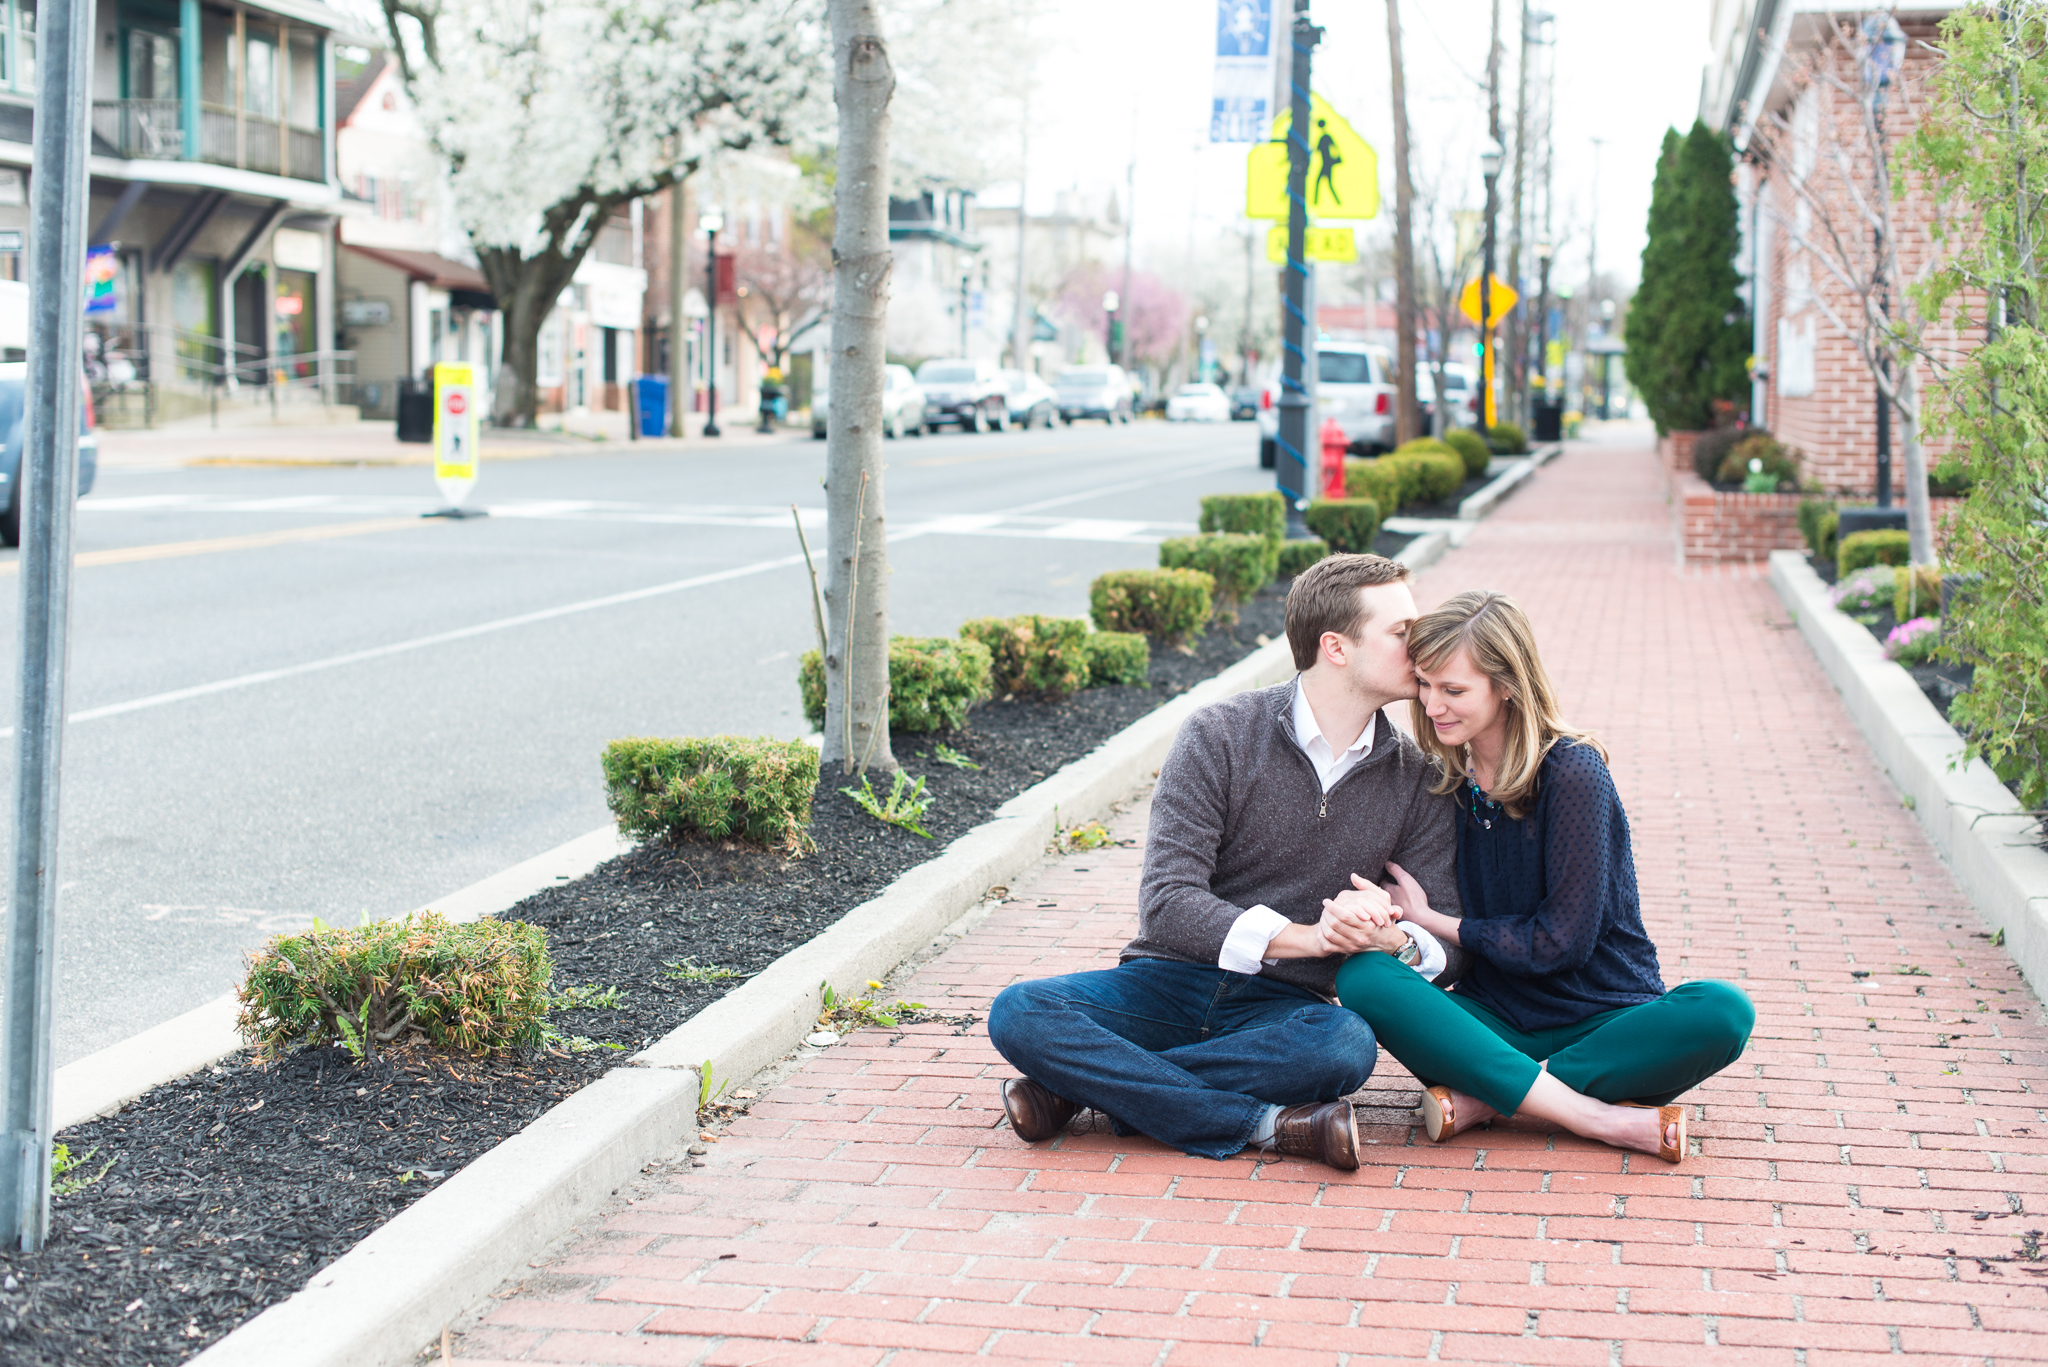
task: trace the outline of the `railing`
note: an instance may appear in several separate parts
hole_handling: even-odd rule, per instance
[[[320,130],[292,126],[287,129],[289,164],[286,173],[295,178],[315,181],[326,180],[325,137]]]
[[[198,399],[217,414],[222,395],[233,397],[254,387],[267,396],[273,415],[282,405],[316,397],[324,405],[353,402],[356,357],[354,351],[324,350],[266,356],[256,344],[236,343],[171,327],[111,328],[95,326],[89,343],[86,370],[96,403],[113,412],[133,413],[138,406],[144,425],[152,424],[165,407],[163,396],[168,392],[184,394],[187,406]]]
[[[180,101],[131,99],[93,102],[93,133],[114,149],[115,155],[125,158],[160,159],[180,159],[184,155]]]
[[[316,181],[326,179],[325,137],[321,130],[304,128],[270,118],[238,112],[226,106],[203,105],[201,109],[200,159],[210,163]]]
[[[237,119],[234,111],[213,106],[202,106],[200,114],[200,139],[199,154],[202,161],[225,166],[240,166]]]

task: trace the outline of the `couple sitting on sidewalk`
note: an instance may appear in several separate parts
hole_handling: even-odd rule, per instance
[[[1321,561],[1294,580],[1285,614],[1297,678],[1203,708],[1185,724],[1158,776],[1142,881],[1139,931],[1114,969],[1013,984],[996,998],[987,1023],[993,1044],[1024,1076],[1003,1084],[1008,1120],[1026,1141],[1053,1139],[1083,1106],[1101,1112],[1118,1134],[1141,1132],[1193,1155],[1222,1159],[1251,1146],[1355,1170],[1360,1159],[1349,1095],[1369,1078],[1381,1043],[1422,1082],[1424,1129],[1437,1143],[1492,1117],[1525,1114],[1602,1142],[1680,1162],[1686,1154],[1685,1108],[1667,1103],[1741,1055],[1755,1018],[1747,996],[1726,982],[1693,981],[1666,992],[1641,918],[1628,826],[1600,744],[1563,723],[1525,616],[1506,596],[1473,591],[1418,617],[1404,565],[1376,556],[1338,555]],[[1421,745],[1396,732],[1381,709],[1408,698]]]

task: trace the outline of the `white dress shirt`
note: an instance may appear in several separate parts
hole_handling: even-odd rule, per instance
[[[1375,737],[1377,714],[1369,718],[1361,734],[1339,754],[1325,737],[1298,676],[1295,685],[1292,719],[1296,739],[1314,767],[1325,794],[1369,754]],[[1248,909],[1237,918],[1221,947],[1217,966],[1228,971],[1255,975],[1263,965],[1279,962],[1264,955],[1273,938],[1292,923],[1287,918],[1261,903]],[[1403,921],[1397,925],[1421,948],[1422,962],[1415,969],[1430,978],[1442,971],[1448,959],[1442,946],[1431,934]]]

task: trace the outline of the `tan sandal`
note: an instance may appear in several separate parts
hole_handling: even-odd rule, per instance
[[[1499,1114],[1479,1103],[1480,1114],[1467,1119],[1458,1114],[1456,1093],[1441,1085],[1427,1088],[1421,1095],[1421,1108],[1425,1133],[1433,1143],[1443,1143],[1458,1134],[1478,1126],[1495,1117]]]
[[[1679,1104],[1654,1107],[1635,1101],[1615,1103],[1624,1107],[1639,1109],[1655,1109],[1658,1113],[1658,1131],[1659,1145],[1657,1156],[1665,1162],[1676,1165],[1682,1162],[1688,1150],[1685,1108]],[[1664,1143],[1664,1134],[1675,1124],[1677,1137],[1675,1144]]]

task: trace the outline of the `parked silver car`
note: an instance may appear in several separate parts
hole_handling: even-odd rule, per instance
[[[1000,371],[1007,398],[1009,423],[1026,430],[1038,426],[1049,428],[1053,426],[1058,412],[1058,402],[1055,390],[1035,373],[1012,369]]]
[[[925,362],[917,371],[917,381],[925,392],[925,420],[927,429],[935,431],[939,423],[957,422],[963,432],[1001,431],[1009,421],[1007,397],[996,366],[990,360],[938,359]]]
[[[1127,374],[1120,366],[1111,363],[1068,367],[1056,378],[1055,387],[1061,419],[1068,424],[1083,418],[1098,418],[1110,423],[1131,421],[1135,392]]]
[[[906,432],[921,435],[925,432],[925,394],[906,366],[892,364],[885,367],[885,385],[883,399],[883,430],[887,437],[902,437]],[[814,393],[812,404],[812,436],[817,439],[826,438],[829,395],[824,387]]]

